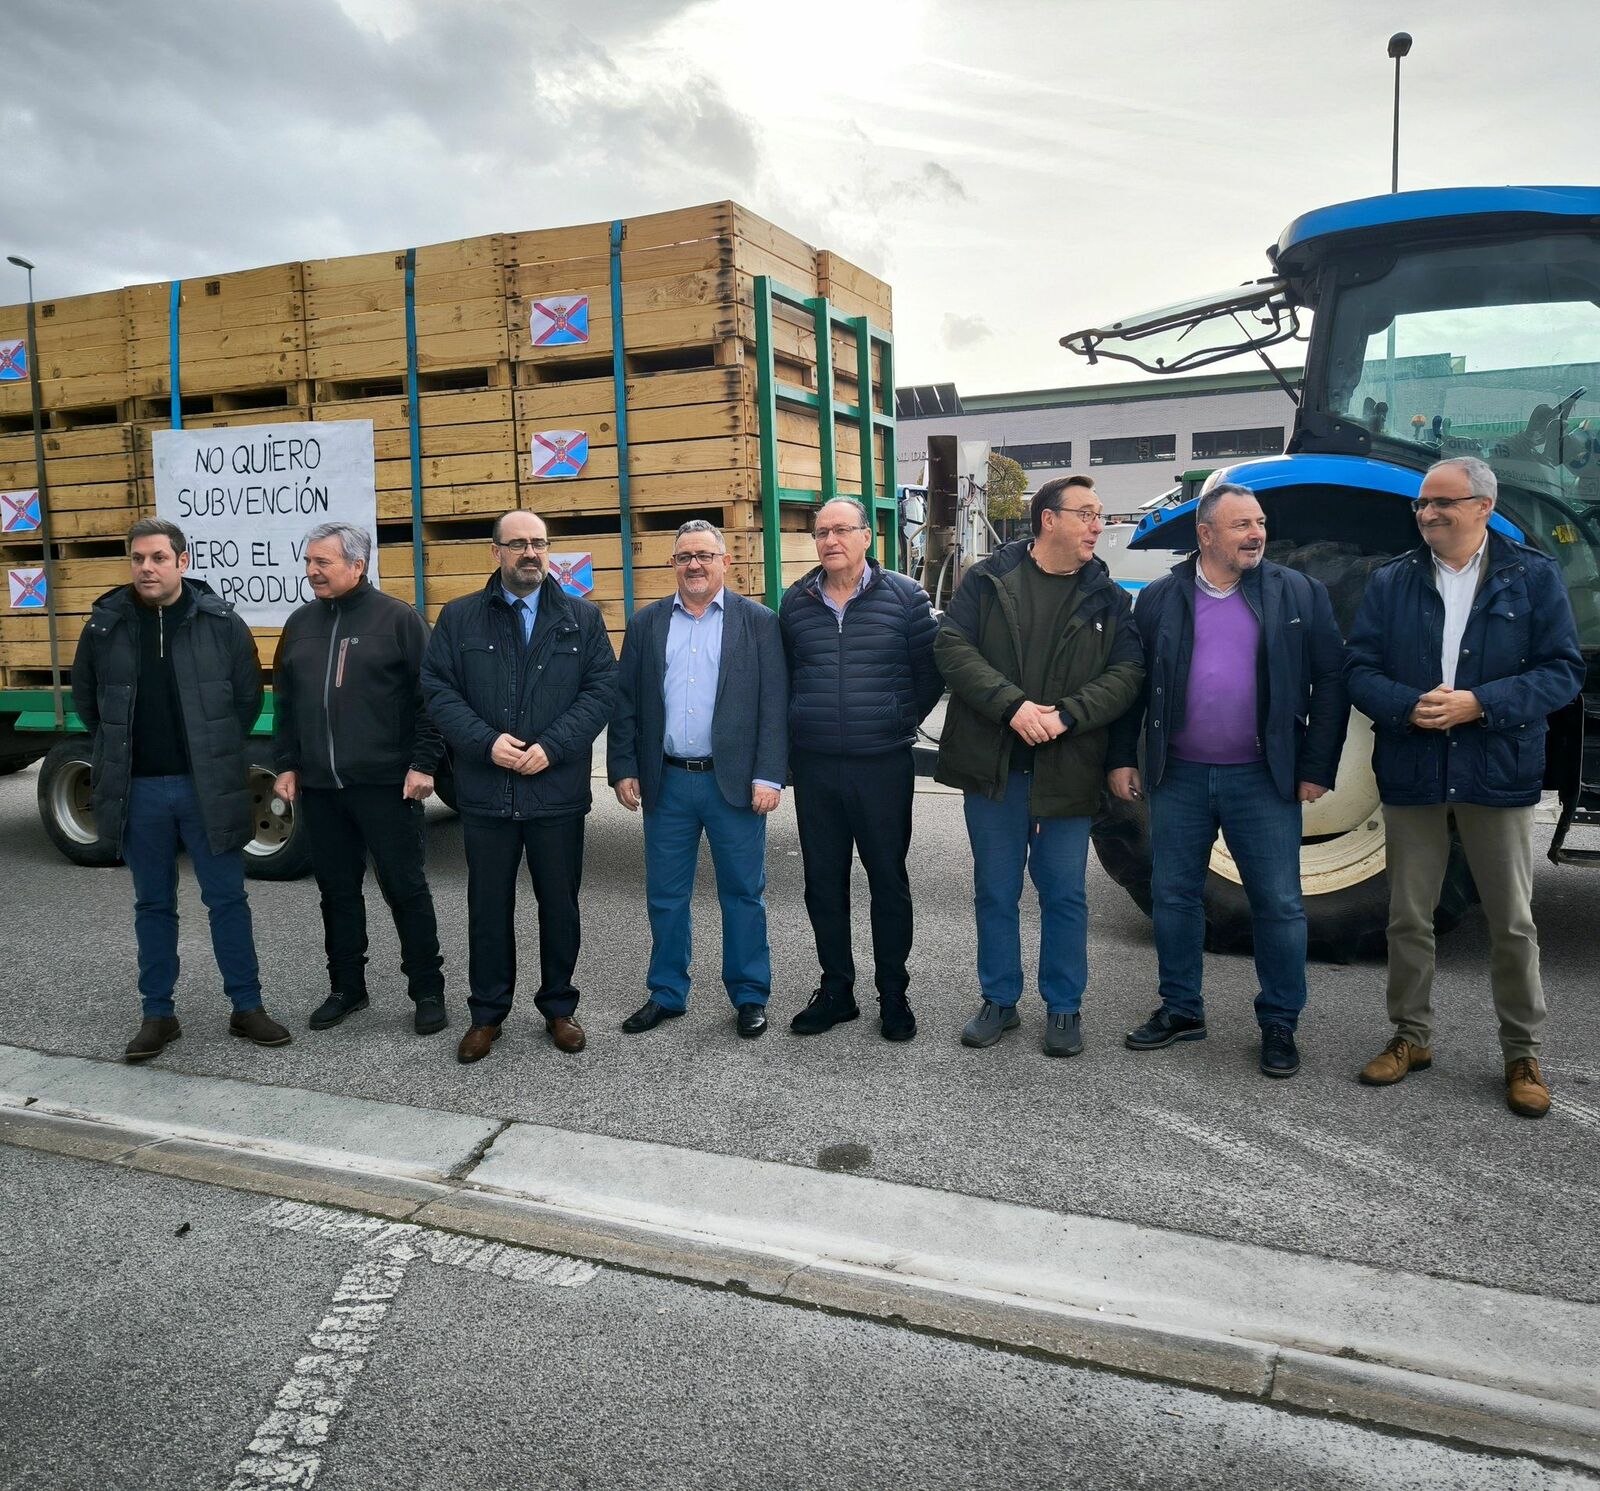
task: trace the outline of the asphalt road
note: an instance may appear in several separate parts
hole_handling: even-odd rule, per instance
[[[850,1491],[1113,1486],[1213,1491],[1422,1491],[1571,1491],[1595,1483],[1581,1474],[835,1316],[605,1269],[502,1278],[535,1255],[499,1256],[495,1270],[464,1267],[460,1239],[380,1254],[357,1241],[270,1225],[281,1202],[16,1149],[0,1151],[0,1264],[11,1287],[0,1292],[0,1487],[12,1491],[157,1491],[268,1486],[262,1435],[288,1436],[299,1455],[292,1484],[332,1491],[451,1488],[846,1488]],[[316,1371],[328,1396],[306,1394]]]
[[[1534,1124],[1503,1108],[1481,917],[1445,941],[1435,999],[1441,1022],[1434,1069],[1387,1091],[1359,1087],[1354,1072],[1387,1038],[1380,966],[1313,967],[1300,1076],[1274,1083],[1256,1072],[1252,966],[1243,958],[1207,957],[1210,1040],[1154,1053],[1127,1053],[1120,1036],[1154,1007],[1155,961],[1146,919],[1090,860],[1091,978],[1084,1009],[1085,1054],[1062,1062],[1039,1051],[1042,1005],[1028,992],[1022,1029],[986,1053],[960,1048],[956,1034],[976,1003],[968,857],[958,797],[920,795],[912,860],[918,924],[911,994],[922,1028],[909,1046],[884,1044],[871,1018],[804,1041],[785,1028],[812,990],[815,972],[792,809],[787,801],[771,824],[769,900],[777,977],[771,1030],[760,1042],[739,1042],[718,979],[718,924],[707,864],[702,866],[695,1002],[686,1018],[636,1038],[615,1028],[642,999],[647,947],[639,822],[604,793],[590,819],[584,893],[585,951],[578,971],[590,1049],[576,1058],[554,1052],[530,1003],[486,1062],[461,1068],[452,1053],[464,1025],[465,879],[459,822],[436,809],[430,817],[430,862],[451,984],[452,1029],[428,1040],[412,1035],[391,925],[374,889],[373,1007],[330,1032],[310,1033],[303,1021],[325,989],[315,883],[251,884],[269,1008],[297,1031],[293,1046],[268,1053],[231,1041],[193,881],[183,875],[183,1039],[160,1059],[169,1067],[557,1125],[805,1165],[846,1165],[878,1177],[1590,1301],[1600,1300],[1593,1220],[1600,1210],[1600,1015],[1592,966],[1597,878],[1584,869],[1539,867],[1536,896],[1551,1006],[1546,1064],[1558,1097],[1554,1113]],[[7,914],[0,928],[0,1041],[115,1060],[138,1021],[127,872],[75,869],[59,857],[37,823],[33,770],[0,780]],[[858,960],[868,967],[864,885],[858,872]],[[528,960],[535,956],[531,894],[525,891]],[[1025,909],[1025,946],[1036,937],[1036,917]]]

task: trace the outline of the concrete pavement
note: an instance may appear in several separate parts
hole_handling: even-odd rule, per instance
[[[877,1180],[509,1121],[497,1123],[412,1107],[0,1047],[0,1141],[236,1186],[377,1210],[392,1218],[603,1259],[665,1275],[740,1286],[776,1300],[826,1306],[1280,1403],[1296,1404],[1600,1469],[1600,1386],[1594,1367],[1600,1308],[1091,1217],[1074,1216]]]

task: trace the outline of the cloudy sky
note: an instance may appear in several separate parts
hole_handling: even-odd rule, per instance
[[[1301,210],[1388,189],[1392,72],[1385,41],[1398,28],[1417,37],[1403,73],[1402,186],[1593,181],[1600,100],[1593,78],[1593,5],[1575,0],[1355,0],[1294,6],[1267,0],[549,0],[0,0],[6,83],[0,106],[0,248],[35,259],[40,297],[283,261],[399,247],[496,231],[598,220],[729,197],[884,276],[894,286],[900,382],[954,380],[966,394],[1058,385],[1096,378],[1056,345],[1060,333],[1266,273],[1263,247]]]

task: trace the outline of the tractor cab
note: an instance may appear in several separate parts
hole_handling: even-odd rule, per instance
[[[1372,567],[1420,542],[1410,508],[1428,465],[1446,456],[1473,455],[1490,463],[1500,484],[1494,526],[1552,555],[1563,573],[1590,668],[1585,701],[1552,720],[1549,783],[1560,789],[1564,816],[1550,855],[1559,861],[1600,861],[1563,844],[1570,823],[1600,821],[1600,187],[1505,187],[1450,189],[1388,195],[1321,208],[1295,219],[1268,250],[1271,276],[1230,290],[1061,338],[1063,345],[1094,362],[1105,356],[1157,373],[1185,372],[1241,354],[1255,354],[1272,367],[1272,348],[1302,340],[1305,373],[1299,388],[1284,387],[1298,405],[1287,455],[1224,466],[1212,477],[1251,487],[1267,512],[1272,557],[1327,580],[1346,630]],[[1194,500],[1146,513],[1129,544],[1131,548],[1191,549]],[[1595,740],[1586,770],[1582,742],[1585,713]],[[1368,737],[1353,728],[1352,749]]]

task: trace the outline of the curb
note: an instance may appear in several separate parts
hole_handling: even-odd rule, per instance
[[[347,1209],[873,1320],[1600,1471],[1600,1392],[1592,1365],[1600,1308],[1090,1218],[1068,1216],[858,1177],[317,1093],[142,1069],[0,1046],[0,1143],[146,1172]],[[1411,1315],[1394,1325],[1395,1300],[1417,1298]],[[361,1147],[331,1145],[334,1133],[359,1136]],[[1184,1291],[1161,1287],[1183,1265]]]

